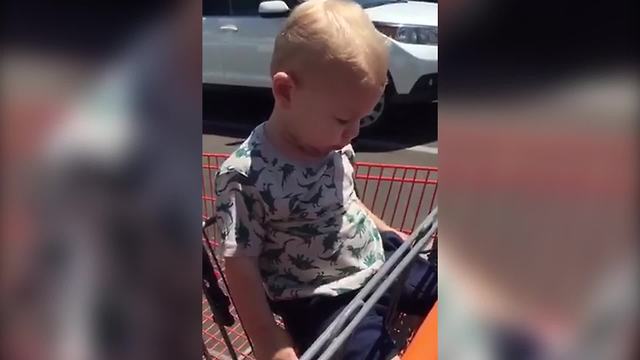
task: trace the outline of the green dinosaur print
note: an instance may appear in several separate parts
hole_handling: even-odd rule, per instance
[[[292,227],[286,230],[288,234],[302,238],[307,237],[314,237],[319,236],[323,234],[319,229],[318,225],[308,223],[298,226]]]
[[[286,163],[282,165],[279,169],[282,173],[282,182],[281,184],[284,189],[287,180],[291,174],[292,174],[295,169],[293,165]]]
[[[266,168],[262,168],[259,170],[250,170],[247,176],[243,176],[242,174],[237,174],[238,176],[238,182],[244,185],[251,186],[256,186],[258,182],[258,180],[261,174],[265,169]]]
[[[305,201],[301,201],[301,203],[307,204],[311,204],[313,208],[319,207],[319,202],[322,197],[323,190],[322,186],[318,188],[318,190],[310,199]]]
[[[307,190],[307,191],[311,191],[311,189],[317,185],[317,181],[316,183],[315,181],[307,184],[302,184],[298,179],[298,186],[299,186]]]
[[[254,209],[255,204],[259,202],[249,194],[247,194],[244,192],[240,192],[240,193],[243,198],[244,203],[248,213],[248,216],[249,220],[254,220],[256,215]]]
[[[241,222],[237,222],[236,241],[237,244],[244,248],[246,248],[250,247],[250,238],[249,240],[250,233],[248,228]]]
[[[271,214],[273,214],[276,212],[275,205],[275,200],[271,191],[271,186],[273,185],[269,183],[264,185],[263,190],[260,191],[260,195],[261,195],[264,202],[268,207]]]
[[[285,196],[284,197],[284,198],[289,200],[288,203],[289,212],[292,213],[293,213],[296,208],[297,203],[299,199],[299,195],[301,194],[296,194],[292,193]]]
[[[301,219],[306,219],[308,215],[308,212],[301,206],[303,205],[299,203],[297,204],[296,204],[292,211],[289,213],[293,216],[299,217]]]
[[[345,266],[347,267],[338,268],[335,270],[339,271],[340,275],[341,275],[345,276],[352,275],[359,272],[361,270],[359,267],[355,266]]]
[[[306,238],[302,238],[302,240],[303,244],[307,245],[308,248],[310,248],[313,242],[313,238],[311,237],[304,237]]]
[[[378,260],[378,259],[376,255],[377,254],[371,253],[364,257],[363,264],[364,262],[365,266],[370,267],[374,265]]]
[[[379,252],[381,253],[378,253],[378,258],[379,260],[384,262],[386,260],[385,255],[383,252]]]
[[[321,271],[316,276],[316,277],[309,282],[310,285],[315,286],[333,282],[337,280],[341,279],[341,277],[338,277],[329,275],[325,275],[325,273]]]
[[[241,184],[247,186],[256,186],[257,183],[261,174],[266,168],[262,168],[262,169],[254,171],[249,171],[249,174],[246,176],[242,174],[238,173],[234,173],[223,187],[221,186],[220,182],[222,182],[223,177],[216,177],[216,187],[215,191],[217,195],[219,195],[226,191],[229,185],[236,183]]]
[[[368,235],[369,239],[367,240],[367,244],[369,244],[374,242],[377,240],[379,240],[379,234],[378,230],[373,227],[370,227],[368,231]]]
[[[328,209],[329,208],[325,207],[321,209],[317,212],[316,213],[316,217],[320,218],[324,216],[327,213]]]
[[[326,219],[328,220],[324,223],[325,227],[329,228],[333,228],[337,226],[337,221],[336,217],[332,217],[328,219]]]
[[[345,217],[347,219],[348,223],[352,224],[355,223],[356,219],[355,221],[355,216],[352,214],[346,214]]]
[[[227,214],[230,219],[233,219],[233,214],[232,216],[231,210],[233,207],[233,202],[229,201],[230,202],[222,202],[220,201],[216,203],[216,212],[219,213],[223,213]]]
[[[307,220],[309,215],[308,211],[302,207],[302,205],[299,201],[298,195],[300,194],[296,194],[289,197],[289,195],[284,197],[290,199],[288,204],[289,210],[289,214],[298,218],[298,220]]]
[[[353,238],[364,235],[368,228],[367,225],[367,218],[365,214],[362,214],[360,218],[355,225],[355,230],[354,235],[349,238]]]
[[[231,155],[234,156],[238,158],[249,158],[251,154],[251,150],[246,146],[241,146]]]
[[[277,275],[278,279],[282,279],[294,285],[294,286],[298,286],[304,284],[304,282],[302,281],[296,276],[292,273],[290,268],[287,268],[283,274]]]
[[[317,269],[318,267],[314,265],[314,261],[310,258],[308,258],[301,254],[299,254],[295,256],[289,255],[288,256],[291,262],[297,269],[304,270]]]
[[[274,231],[272,231],[269,233],[273,235],[270,236],[266,235],[266,234],[262,237],[262,241],[265,243],[276,244],[276,243],[273,239],[276,237],[274,236],[273,236]]]
[[[319,171],[320,170],[315,170],[311,168],[306,168],[303,173],[304,177],[307,178],[316,176]]]
[[[348,250],[351,252],[352,256],[359,260],[362,256],[361,255],[362,252],[367,246],[366,242],[365,245],[362,246],[357,248],[352,246],[351,245],[347,246],[347,250]]]
[[[260,159],[264,161],[265,164],[268,164],[269,162],[267,158],[262,154],[261,150],[253,148],[250,152],[251,157],[255,157]]]
[[[343,248],[343,244],[341,244],[336,251],[329,256],[327,257],[318,256],[318,258],[329,262],[331,266],[336,265],[339,258],[342,253]]]
[[[337,151],[317,166],[297,166],[272,155],[265,146],[260,128],[223,164],[215,189],[220,196],[216,214],[222,217],[219,228],[228,232],[237,243],[239,252],[243,247],[254,248],[260,243],[260,273],[272,299],[287,299],[310,295],[321,285],[332,295],[353,292],[360,284],[362,277],[358,275],[362,269],[372,268],[379,264],[378,253],[382,251],[379,235],[373,233],[375,228],[364,211],[353,201],[356,194],[350,181],[354,170],[347,160],[347,156],[353,156],[348,149]],[[242,225],[233,221],[237,211],[234,206],[246,207]],[[352,234],[356,240],[346,241]]]
[[[323,238],[322,243],[324,248],[323,253],[329,251],[329,250],[333,250],[336,244],[339,240],[338,233],[337,231],[333,231],[328,234]]]
[[[286,248],[287,244],[295,240],[296,239],[289,239],[283,243],[282,247],[264,250],[261,253],[260,257],[269,264],[274,265],[279,265],[281,262],[280,257],[286,252]]]

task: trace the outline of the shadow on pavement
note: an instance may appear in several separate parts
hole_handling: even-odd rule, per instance
[[[366,128],[362,130],[360,135],[354,142],[354,147],[356,151],[376,152],[382,152],[398,150],[418,145],[421,145],[437,141],[438,126],[437,119],[437,104],[411,104],[396,106],[388,115],[384,123],[380,126],[370,130]]]

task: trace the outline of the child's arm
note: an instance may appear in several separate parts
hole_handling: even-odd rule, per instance
[[[263,286],[257,259],[261,252],[263,239],[265,235],[263,220],[264,209],[260,206],[259,195],[253,187],[241,184],[246,178],[236,182],[237,176],[233,174],[221,174],[216,180],[216,214],[221,237],[223,241],[225,261],[225,272],[233,300],[248,335],[252,342],[257,360],[297,360],[291,341],[287,333],[276,324],[272,313],[269,307]]]
[[[263,289],[262,282],[257,263],[257,257],[228,257],[225,261],[227,279],[237,311],[241,316],[242,323],[254,347],[255,355],[257,360],[297,360],[291,339],[287,333],[276,324]]]
[[[401,239],[406,240],[408,237],[408,235],[402,232],[395,229],[387,224],[370,210],[368,208],[366,205],[365,206],[359,198],[358,201],[363,209],[365,210],[376,226],[380,232],[395,232]]]
[[[397,234],[401,239],[406,240],[408,239],[408,235],[402,232],[397,230],[390,226],[376,215],[361,201],[360,196],[357,185],[357,181],[355,171],[352,178],[356,195],[357,200],[364,211],[368,212],[367,213],[374,223],[379,231],[380,232],[393,232]],[[353,167],[356,165],[355,160],[355,155],[352,148],[347,152],[347,156]]]

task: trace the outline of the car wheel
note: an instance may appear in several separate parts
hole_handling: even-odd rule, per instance
[[[368,127],[381,120],[385,111],[386,106],[386,99],[387,95],[385,90],[385,92],[376,105],[371,113],[360,120],[360,128],[364,128]]]
[[[361,119],[360,124],[361,129],[367,129],[367,131],[379,128],[384,126],[385,120],[384,120],[392,110],[391,109],[393,104],[390,101],[396,93],[395,87],[390,74],[388,77],[388,83],[382,96],[370,114]]]

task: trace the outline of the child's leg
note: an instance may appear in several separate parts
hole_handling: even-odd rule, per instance
[[[282,316],[285,325],[297,348],[299,356],[312,344],[331,323],[354,296],[356,292],[335,297],[322,297],[278,302],[273,304],[274,312]],[[346,342],[336,358],[343,360],[388,360],[394,357],[397,352],[384,325],[384,315],[387,311],[386,306],[379,304],[370,311],[356,328],[351,336]]]
[[[301,353],[309,347],[322,332],[349,302],[355,296],[351,294],[343,294],[345,295],[334,297],[318,296],[316,297],[282,301],[272,303],[272,310],[277,314],[281,316],[285,325],[287,331],[291,337],[297,349]]]
[[[437,268],[423,259],[418,258],[410,265],[398,304],[399,309],[403,312],[414,315],[426,316],[429,311],[433,306],[437,298]],[[388,232],[381,233],[387,259],[404,242],[394,233]]]
[[[337,359],[346,360],[392,360],[397,356],[398,352],[385,325],[385,317],[388,311],[388,307],[384,305],[385,301],[381,301],[364,317],[344,346],[340,355]]]

